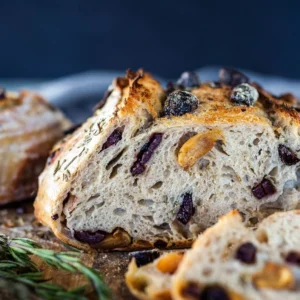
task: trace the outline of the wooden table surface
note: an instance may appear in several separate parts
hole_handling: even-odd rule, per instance
[[[12,237],[27,237],[33,239],[42,244],[44,248],[60,251],[65,251],[69,250],[52,234],[51,230],[43,226],[36,221],[33,215],[32,201],[15,204],[0,208],[0,232],[8,235]],[[111,288],[116,299],[125,300],[132,300],[137,299],[131,295],[125,283],[124,277],[130,258],[130,254],[125,252],[102,252],[95,254],[90,254],[82,253],[81,258],[85,264],[98,270],[103,274],[105,281]],[[73,288],[77,286],[85,284],[85,280],[82,276],[51,268],[46,265],[37,259],[36,262],[45,273],[46,278],[51,278],[50,281],[62,285],[67,288]]]

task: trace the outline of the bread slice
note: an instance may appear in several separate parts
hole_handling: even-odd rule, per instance
[[[222,217],[217,224],[205,231],[194,243],[192,249],[187,251],[178,263],[172,257],[173,253],[166,254],[148,264],[138,267],[135,260],[131,261],[126,277],[126,282],[132,293],[140,299],[171,299],[175,300],[212,299],[252,300],[257,299],[300,299],[300,240],[299,236],[300,210],[272,214],[261,223],[256,231],[244,225],[241,215],[235,210]]]
[[[300,211],[293,211],[281,213],[276,213],[262,222],[256,231],[252,231],[244,227],[241,217],[236,210],[221,219],[218,224],[206,231],[195,243],[192,250],[187,252],[173,279],[172,292],[174,299],[206,299],[210,295],[226,295],[221,299],[286,299],[300,299],[300,267],[299,263],[300,255],[300,240],[299,235]],[[298,256],[298,261],[293,257]]]
[[[165,300],[172,299],[171,292],[171,280],[172,276],[176,271],[184,256],[184,251],[175,251],[164,253],[152,262],[153,258],[152,252],[139,252],[133,255],[133,258],[130,263],[127,272],[125,276],[127,285],[131,292],[139,299],[148,300],[148,299]]]
[[[130,71],[125,78],[117,78],[109,89],[104,102],[99,103],[101,108],[76,131],[56,146],[56,155],[40,177],[40,186],[35,205],[35,213],[38,219],[52,228],[55,234],[65,242],[84,249],[124,249],[128,250],[157,247],[162,248],[177,248],[189,246],[199,233],[216,222],[219,217],[235,208],[239,209],[248,222],[255,223],[275,210],[289,210],[297,207],[299,196],[297,185],[297,169],[299,165],[299,114],[293,107],[296,101],[285,96],[277,98],[269,94],[237,72],[227,70],[221,77],[218,83],[200,83],[189,75],[181,79],[176,86],[170,86],[165,92],[160,84],[147,73]],[[238,82],[243,84],[235,87]]]
[[[157,269],[157,268],[150,265],[143,268],[139,269],[134,262],[131,262],[129,266],[128,272],[126,276],[127,285],[133,295],[139,299],[145,300],[152,299],[171,300],[171,286],[170,275],[161,273]]]
[[[62,113],[39,96],[31,92],[25,91],[19,93],[9,92],[0,87],[0,152],[1,156],[0,167],[1,171],[0,176],[0,205],[13,201],[21,200],[35,196],[37,191],[38,177],[45,165],[50,150],[57,141],[62,138],[64,134],[63,131],[71,126],[71,122],[66,119]]]

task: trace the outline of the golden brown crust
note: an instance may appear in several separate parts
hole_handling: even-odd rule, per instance
[[[129,87],[123,91],[123,96],[125,99],[125,103],[118,113],[120,117],[129,114],[129,115],[136,114],[136,108],[144,107],[151,113],[154,118],[158,117],[158,113],[161,109],[161,99],[157,99],[153,98],[153,94],[156,94],[158,90],[163,96],[163,91],[159,84],[149,73],[144,73],[141,69],[135,73],[131,71],[127,72],[127,77],[129,81]]]
[[[299,104],[295,96],[289,93],[288,94],[284,94],[278,97],[274,96],[260,88],[259,91],[260,96],[259,101],[266,112],[269,116],[273,122],[273,126],[281,126],[285,123],[290,123],[290,125],[294,125],[298,126],[300,123],[300,117],[298,109]]]
[[[96,248],[92,247],[88,244],[82,243],[70,237],[62,231],[57,230],[57,227],[53,226],[52,229],[55,235],[63,242],[79,249],[89,252],[96,252],[98,249],[102,251],[112,251],[110,250],[119,251],[126,251],[126,252],[157,248],[153,243],[149,242],[146,244],[138,240],[131,243],[131,244],[124,247],[114,248],[115,247],[109,248],[110,247],[104,248],[100,248],[102,247]],[[185,240],[170,244],[165,247],[160,249],[166,250],[171,249],[183,249],[190,248],[193,243],[193,240]],[[41,209],[35,205],[35,211],[38,210],[35,214],[44,212]],[[43,223],[42,218],[38,218],[44,225],[49,226],[49,223]],[[52,220],[54,224],[56,222]],[[39,216],[44,216],[39,214]]]

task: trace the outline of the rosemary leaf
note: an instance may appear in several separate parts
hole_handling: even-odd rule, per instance
[[[35,294],[47,300],[88,300],[84,295],[86,288],[83,286],[71,290],[67,290],[58,285],[46,282],[44,275],[31,260],[30,255],[35,255],[49,265],[56,268],[65,270],[70,272],[84,275],[89,280],[98,296],[98,300],[105,300],[112,299],[112,294],[109,288],[105,283],[100,273],[93,269],[82,264],[79,257],[80,253],[70,251],[58,253],[52,250],[44,249],[36,242],[26,238],[15,238],[11,239],[0,233],[0,279],[8,280],[25,285],[36,293]]]

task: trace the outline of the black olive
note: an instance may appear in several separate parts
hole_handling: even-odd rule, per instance
[[[276,193],[276,189],[272,182],[271,181],[267,179],[263,179],[261,182],[252,188],[252,192],[253,194],[256,198],[261,199],[265,197],[273,194]]]
[[[219,72],[219,80],[221,84],[229,85],[234,87],[235,86],[243,83],[247,83],[249,82],[249,78],[242,73],[232,68],[221,68]]]
[[[236,104],[241,105],[245,105],[250,106],[254,105],[257,100],[259,96],[259,94],[257,90],[252,86],[246,83],[244,83],[237,86],[232,90],[231,95],[231,100]]]
[[[107,234],[106,232],[98,230],[99,231],[94,232],[86,231],[75,231],[74,234],[74,238],[83,243],[91,244],[95,244],[99,243],[104,240]]]
[[[187,71],[188,72],[183,72],[180,77],[177,81],[177,86],[182,89],[190,89],[198,87],[200,87],[201,84],[198,76],[195,72],[191,72]]]
[[[133,164],[130,170],[132,176],[135,176],[140,174],[144,172],[146,168],[146,164],[150,159],[152,157],[153,153],[155,150],[159,145],[161,143],[163,134],[161,133],[153,133],[150,137],[148,142],[142,146],[142,147],[137,156],[136,160]]]
[[[154,247],[159,249],[163,249],[167,247],[168,243],[166,241],[162,240],[158,240],[154,242]]]
[[[230,300],[230,299],[225,290],[225,289],[220,286],[215,284],[204,287],[201,291],[201,288],[195,283],[191,282],[183,289],[182,293],[184,296],[188,296],[189,298],[203,300]]]
[[[292,252],[289,252],[285,259],[287,263],[294,264],[300,266],[300,253],[294,251],[290,251]]]
[[[50,217],[54,220],[57,220],[59,217],[59,215],[57,214],[55,214]]]
[[[297,156],[291,149],[286,146],[282,144],[281,143],[278,147],[278,152],[281,160],[284,164],[289,166],[297,164],[300,161]]]
[[[135,258],[137,266],[139,267],[150,263],[154,261],[154,260],[160,256],[160,254],[159,252],[154,250],[155,251],[145,251],[134,253],[131,255]]]
[[[195,210],[193,206],[192,194],[191,193],[187,193],[183,195],[183,199],[176,217],[176,219],[180,222],[185,225],[189,222],[195,211]]]
[[[212,285],[212,286],[205,287],[201,293],[199,298],[197,299],[204,300],[230,300],[230,298],[226,292],[225,289],[217,285]]]
[[[199,103],[198,98],[194,95],[186,91],[179,91],[179,90],[171,93],[167,98],[164,105],[164,114],[168,116],[180,116],[195,111],[198,107]]]
[[[250,242],[248,242],[243,244],[237,249],[235,258],[239,260],[242,262],[247,264],[251,264],[255,263],[256,257],[256,247]]]
[[[102,151],[116,144],[122,139],[123,129],[124,128],[116,128],[107,139],[105,143],[103,145],[101,151]]]

